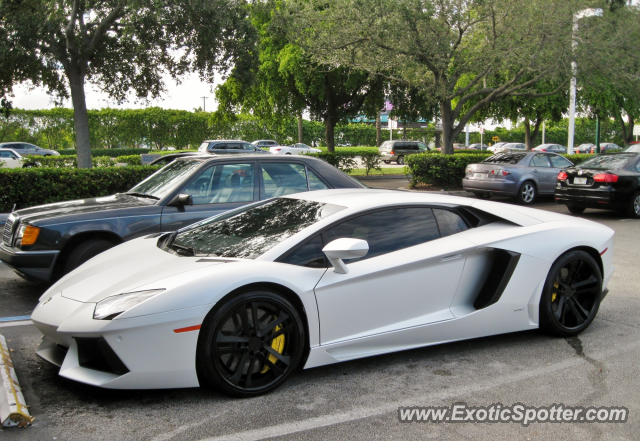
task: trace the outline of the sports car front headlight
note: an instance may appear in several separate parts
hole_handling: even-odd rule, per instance
[[[111,320],[129,309],[154,296],[166,290],[164,289],[155,289],[153,290],[148,290],[121,294],[109,297],[97,303],[93,315],[93,319],[100,320]]]

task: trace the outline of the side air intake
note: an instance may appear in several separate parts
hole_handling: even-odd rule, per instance
[[[497,302],[503,293],[511,278],[520,258],[520,254],[504,250],[494,249],[494,258],[487,277],[473,305],[476,310],[485,308]]]

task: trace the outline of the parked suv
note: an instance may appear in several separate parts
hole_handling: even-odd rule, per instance
[[[379,152],[382,157],[383,162],[388,164],[393,161],[400,165],[404,164],[406,156],[419,153],[424,153],[434,149],[421,142],[411,141],[385,141],[379,148]]]
[[[252,153],[268,153],[249,143],[241,140],[206,140],[199,147],[198,151],[202,153],[229,154]]]
[[[49,156],[60,155],[57,151],[45,149],[39,147],[32,144],[21,142],[9,142],[0,144],[0,149],[8,149],[12,150],[22,156],[34,155],[43,156]]]

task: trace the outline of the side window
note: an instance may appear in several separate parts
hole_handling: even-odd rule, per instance
[[[226,144],[222,143],[212,143],[209,145],[209,149],[212,150],[214,149],[218,150],[222,150],[226,149]]]
[[[244,202],[253,202],[254,184],[253,164],[226,164],[208,168],[205,170],[191,183],[180,192],[192,195],[194,205],[217,203]]]
[[[242,145],[244,150],[253,151],[255,151],[255,147],[251,144],[247,143],[243,143]]]
[[[227,150],[231,149],[234,150],[238,150],[242,149],[242,145],[239,143],[228,143],[227,146]]]
[[[369,243],[369,251],[365,257],[346,260],[347,263],[371,258],[427,242],[439,238],[440,236],[433,212],[430,208],[401,208],[397,209],[380,211],[360,216],[342,223],[326,231],[324,240],[327,244],[338,238],[353,238],[365,240]]]
[[[311,170],[307,168],[307,172],[309,184],[309,187],[310,191],[329,189],[329,187]]]
[[[290,194],[308,191],[307,178],[304,166],[300,164],[275,162],[262,162],[261,166],[264,188],[262,199],[282,196]]]
[[[28,144],[22,144],[18,146],[21,148],[30,151],[35,151],[36,149],[36,147],[32,145]]]
[[[280,261],[283,263],[314,268],[326,268],[327,266],[324,253],[322,251],[323,245],[321,236],[318,235],[289,255]]]
[[[433,211],[442,237],[444,237],[465,231],[469,228],[463,219],[458,214],[451,211],[440,209],[434,209]]]
[[[418,143],[418,149],[421,151],[427,151],[429,150],[427,146],[423,143]]]
[[[566,168],[572,166],[571,162],[560,156],[553,155],[548,157],[551,163],[552,167],[557,168]]]
[[[535,155],[532,159],[530,165],[530,166],[535,167],[550,167],[550,165],[546,155]]]

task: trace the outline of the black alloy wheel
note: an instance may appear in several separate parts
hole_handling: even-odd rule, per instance
[[[557,336],[566,337],[577,335],[588,327],[596,316],[600,303],[602,292],[602,276],[599,268],[592,256],[583,251],[570,251],[561,256],[553,265],[546,280],[539,307],[540,327],[544,331]]]
[[[279,294],[267,291],[252,291],[232,298],[210,313],[205,320],[201,330],[198,345],[197,364],[199,377],[222,393],[238,397],[251,397],[270,392],[281,385],[297,367],[303,355],[305,344],[305,333],[302,321],[294,306]]]
[[[570,213],[575,214],[580,214],[584,212],[586,208],[585,207],[573,206],[569,206],[567,207]]]

